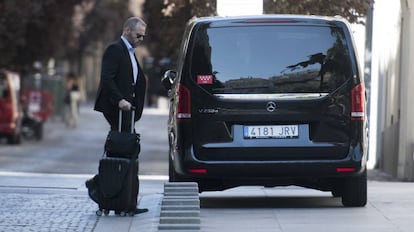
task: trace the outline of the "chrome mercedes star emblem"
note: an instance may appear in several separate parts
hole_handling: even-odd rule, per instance
[[[266,110],[269,112],[273,112],[276,108],[276,103],[272,101],[271,101],[269,102],[268,102],[266,106]]]

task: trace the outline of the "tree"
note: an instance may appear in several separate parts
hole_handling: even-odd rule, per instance
[[[79,41],[80,50],[84,53],[84,49],[90,45],[92,45],[96,42],[102,42],[106,44],[120,37],[123,29],[122,26],[126,18],[133,16],[129,9],[129,1],[103,0],[89,0],[94,3],[90,11],[87,11],[82,25],[83,29],[80,34]]]
[[[124,20],[133,14],[128,10],[130,1],[112,0],[0,0],[0,67],[21,71],[31,68],[34,61],[40,61],[44,63],[52,57],[57,61],[65,59],[79,67],[81,58],[88,50],[93,49],[96,43],[106,44],[120,35],[122,30],[121,26]],[[144,20],[148,23],[146,45],[151,54],[157,61],[165,57],[176,60],[178,55],[178,51],[186,23],[193,17],[212,16],[216,15],[216,0],[197,1],[191,0],[146,0],[144,6]],[[369,0],[347,0],[343,1],[331,0],[299,0],[295,1],[283,0],[264,0],[264,7],[265,13],[284,13],[330,15],[340,15],[346,18],[351,22],[361,22],[369,6]]]
[[[69,43],[70,36],[67,34],[71,32],[71,23],[74,6],[83,0],[67,0],[63,1],[53,0],[0,0],[0,12],[3,12],[0,16],[0,54],[2,54],[0,58],[0,66],[15,70],[20,72],[30,67],[35,60],[44,61],[50,58],[55,58],[64,56],[67,50],[65,45]]]
[[[177,59],[178,51],[186,23],[192,18],[195,17],[211,16],[216,15],[216,0],[210,0],[202,1],[180,0],[152,1],[147,0],[144,5],[144,17],[147,22],[147,35],[148,39],[146,44],[151,54],[155,59],[156,61],[166,57]]]
[[[364,23],[363,19],[365,16],[369,7],[370,0],[346,0],[342,1],[334,0],[297,0],[293,1],[287,0],[264,0],[264,12],[267,14],[275,13],[282,14],[292,14],[321,15],[332,16],[339,15],[345,18],[352,23]]]
[[[82,65],[83,57],[94,54],[96,49],[102,49],[98,45],[100,44],[105,45],[113,41],[117,38],[119,38],[122,33],[122,26],[126,18],[133,16],[129,9],[129,1],[109,0],[83,0],[82,4],[78,6],[78,18],[76,34],[76,38],[74,41],[74,45],[68,57],[72,66],[72,70],[78,73],[80,73],[82,69]],[[101,59],[101,57],[96,57],[97,59]]]
[[[76,72],[80,70],[81,58],[84,53],[97,42],[107,43],[120,35],[125,18],[133,15],[128,9],[129,5],[129,1],[106,0],[0,0],[0,51],[0,67],[14,70],[20,72],[31,69],[33,62],[38,61],[45,63],[51,58],[55,59],[59,64],[59,61],[66,60],[70,62],[71,66],[78,67],[78,70],[71,70]]]
[[[148,35],[147,45],[151,54],[156,61],[164,57],[168,57],[174,60],[177,59],[180,44],[186,23],[193,17],[212,16],[217,15],[216,10],[216,0],[210,0],[204,1],[176,0],[154,1],[147,0],[144,5],[144,17],[148,24],[147,36]],[[288,0],[264,0],[264,10],[265,14],[279,13],[282,14],[311,14],[332,16],[336,15],[340,15],[352,22],[362,23],[369,6],[369,0],[347,0],[343,1],[331,0],[298,0],[294,1]]]

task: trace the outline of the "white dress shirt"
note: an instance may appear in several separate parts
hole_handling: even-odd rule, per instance
[[[127,49],[128,49],[131,62],[133,73],[133,78],[135,84],[138,76],[138,65],[135,56],[135,50],[127,40],[124,36],[121,36],[121,38],[127,47]]]

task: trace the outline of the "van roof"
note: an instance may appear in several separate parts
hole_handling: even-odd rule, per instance
[[[221,23],[225,24],[230,23],[230,24],[235,23],[247,24],[251,23],[266,24],[279,24],[283,23],[290,24],[294,23],[317,24],[323,24],[325,25],[331,22],[341,22],[346,24],[350,24],[347,20],[340,16],[328,16],[306,15],[280,14],[269,14],[267,15],[243,16],[221,16],[205,17],[195,18],[193,22],[198,23]]]

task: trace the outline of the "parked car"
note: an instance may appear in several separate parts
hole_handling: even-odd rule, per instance
[[[19,98],[20,84],[20,78],[18,74],[5,70],[0,70],[0,137],[6,137],[9,144],[21,144],[21,136],[22,114],[20,102]]]
[[[43,137],[43,126],[47,119],[52,116],[54,109],[54,96],[49,92],[45,90],[39,90],[30,88],[26,88],[22,90],[22,106],[24,114],[23,119],[22,126],[23,136],[25,139],[32,140],[30,139],[41,140]]]
[[[267,15],[254,17],[217,17],[196,19],[187,25],[181,47],[177,70],[167,71],[162,82],[169,91],[170,103],[170,114],[168,123],[169,145],[169,181],[194,181],[198,183],[200,191],[219,190],[246,185],[259,185],[268,187],[294,185],[331,192],[336,197],[342,197],[343,206],[365,206],[367,199],[367,153],[366,149],[367,137],[365,110],[365,91],[354,44],[348,23],[341,17]]]

